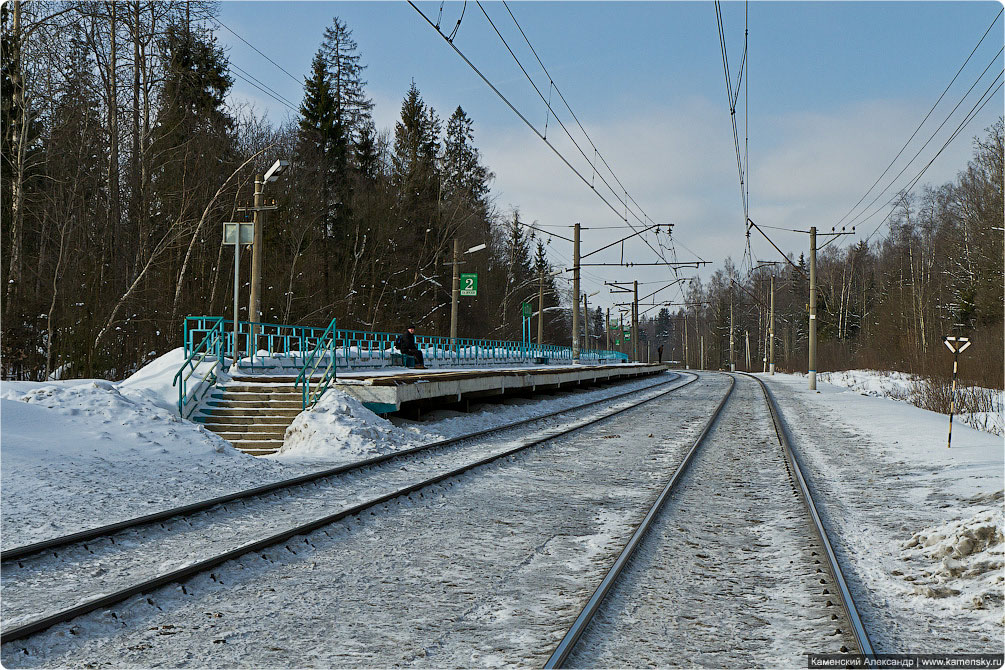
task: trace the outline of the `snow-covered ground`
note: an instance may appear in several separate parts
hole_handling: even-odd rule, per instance
[[[842,371],[817,374],[817,380],[833,385],[847,388],[868,396],[889,398],[918,404],[917,397],[925,380],[917,375],[893,371],[857,370]],[[957,415],[957,420],[972,427],[999,435],[1005,434],[1005,422],[1002,415],[1005,410],[1005,391],[979,388],[972,389],[990,398],[995,411],[961,413]]]
[[[571,407],[618,392],[653,385],[652,378],[607,388],[563,393],[541,401],[515,400],[484,406],[470,414],[442,411],[429,414],[423,422],[398,421],[398,427],[372,413],[347,395],[333,389],[321,400],[316,411],[295,420],[283,451],[265,459],[246,455],[200,425],[178,418],[177,389],[171,383],[184,358],[180,348],[161,356],[122,382],[83,380],[36,382],[0,382],[0,534],[4,548],[18,546],[261,485],[340,464]]]
[[[1005,492],[1005,446],[1001,437],[956,424],[951,448],[947,448],[948,417],[879,395],[884,383],[897,384],[872,377],[837,387],[818,378],[818,393],[808,390],[805,375],[760,375],[773,389],[831,530],[840,557],[853,567],[852,589],[862,597],[870,630],[876,631],[876,646],[882,651],[913,652],[976,651],[1000,652],[1005,626],[1005,575],[1003,499]],[[863,395],[862,388],[870,388],[876,395]],[[841,379],[848,383],[854,376],[845,374]]]
[[[839,553],[854,565],[852,588],[862,595],[881,650],[893,651],[941,651],[964,643],[999,650],[1005,624],[1002,497],[1005,484],[1002,438],[957,424],[951,450],[945,446],[948,418],[887,397],[897,384],[862,374],[857,389],[851,382],[836,386],[821,380],[819,394],[807,391],[805,376],[765,376],[778,398],[813,483],[822,496],[825,519],[833,526]],[[291,426],[287,448],[270,458],[247,457],[201,426],[178,419],[171,379],[180,362],[173,351],[124,381],[78,380],[37,383],[0,382],[0,506],[3,547],[12,547],[301,474],[330,465],[546,413],[625,390],[652,385],[652,379],[585,392],[485,406],[470,414],[437,411],[422,422],[382,420],[336,391],[325,397],[316,412]]]

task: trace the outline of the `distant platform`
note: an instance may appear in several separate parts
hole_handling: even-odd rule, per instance
[[[413,408],[418,412],[429,409],[457,404],[463,408],[472,400],[496,396],[532,394],[538,392],[603,384],[662,373],[668,369],[668,364],[623,364],[595,365],[530,366],[507,368],[409,370],[401,368],[365,372],[361,371],[339,374],[334,384],[341,390],[357,398],[368,408],[379,414],[387,414]]]

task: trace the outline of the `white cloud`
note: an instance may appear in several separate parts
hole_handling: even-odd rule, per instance
[[[697,97],[670,108],[631,112],[614,122],[586,125],[588,132],[630,193],[657,223],[674,222],[676,238],[693,251],[716,264],[700,271],[706,277],[729,255],[738,263],[745,249],[741,196],[731,126],[725,105]],[[804,230],[813,225],[828,230],[852,207],[892,159],[928,108],[904,101],[873,101],[840,107],[827,114],[794,113],[770,119],[751,119],[751,217],[760,224]],[[518,205],[523,219],[550,225],[610,226],[621,221],[541,140],[524,127],[497,133],[482,128],[476,137],[486,162],[497,175],[493,190],[501,206]],[[940,184],[952,179],[970,158],[970,138],[988,124],[976,122],[948,148],[924,176],[922,183]],[[616,208],[623,210],[553,120],[547,137]],[[594,268],[591,272],[613,279],[653,280],[669,276],[666,268]],[[885,196],[869,212],[884,202],[932,157],[956,123],[951,121]],[[626,230],[591,230],[583,233],[584,253],[628,234]],[[808,246],[807,235],[767,231],[784,250],[798,254]],[[879,185],[884,187],[931,133],[937,123],[923,131]],[[778,254],[755,231],[750,238],[755,259],[777,260]],[[626,256],[639,260],[652,260],[652,252],[637,241],[625,245]],[[858,228],[867,235],[887,212],[883,212]],[[554,240],[564,255],[571,256],[568,242]],[[678,258],[685,261],[694,257],[678,247]],[[592,159],[592,150],[583,139],[580,144]],[[606,260],[617,260],[620,251],[612,251]]]

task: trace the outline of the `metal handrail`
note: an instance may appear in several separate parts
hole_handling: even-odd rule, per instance
[[[335,376],[336,365],[335,342],[335,331],[336,319],[332,319],[329,325],[320,336],[315,347],[305,359],[295,383],[297,387],[301,388],[302,396],[302,406],[305,411],[317,402],[330,385],[331,381]],[[314,392],[311,391],[311,381],[318,368],[325,357],[327,352],[328,364]]]
[[[202,398],[216,382],[216,372],[226,356],[241,361],[241,367],[264,367],[259,345],[274,359],[290,359],[293,368],[299,368],[302,376],[310,368],[310,376],[316,375],[327,353],[327,365],[317,389],[327,389],[338,368],[389,366],[397,333],[335,329],[333,320],[326,328],[259,322],[238,321],[237,344],[229,330],[233,323],[221,317],[198,316],[185,318],[183,341],[186,359],[175,379],[175,385],[179,385],[179,411],[185,416],[185,409],[195,398],[187,398],[188,382],[199,365],[215,354],[217,361],[199,380]],[[472,366],[504,363],[525,364],[541,357],[556,361],[572,361],[572,351],[570,347],[488,339],[417,336],[417,345],[426,358],[447,366]],[[627,355],[616,351],[582,349],[579,360],[591,362],[627,361]],[[311,383],[298,378],[302,384],[305,409],[321,396],[310,389]],[[246,356],[242,358],[239,351],[232,351],[239,342],[240,334],[245,336]]]
[[[185,409],[191,402],[201,400],[215,384],[218,378],[217,371],[222,364],[224,341],[224,319],[220,317],[196,317],[201,325],[212,323],[210,328],[189,329],[189,318],[185,321],[184,350],[187,354],[185,360],[173,379],[172,386],[178,386],[179,390],[178,410],[181,416],[187,418]],[[199,367],[211,354],[215,357],[215,361],[196,383],[192,398],[188,394],[188,381]],[[197,345],[194,345],[192,341],[195,332],[206,332]],[[188,415],[194,411],[194,404]],[[197,393],[202,388],[202,394]]]

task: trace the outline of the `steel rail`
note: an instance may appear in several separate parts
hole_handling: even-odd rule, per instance
[[[791,445],[787,428],[773,396],[765,383],[754,375],[740,373],[755,379],[761,386],[778,439],[812,521],[814,532],[825,551],[829,570],[838,589],[838,594],[853,631],[859,653],[869,659],[874,658],[875,652],[869,638],[815,505],[811,491],[803,474],[796,454]],[[647,532],[666,499],[717,419],[735,385],[735,379],[730,375],[734,382],[697,439],[686,457],[653,505],[597,589],[544,666],[546,668],[561,668],[572,650]]]
[[[661,492],[588,602],[545,664],[544,668],[560,668],[589,624],[597,610],[609,592],[636,550],[683,474],[687,469],[701,444],[719,417],[735,386],[735,379],[730,375],[730,386],[701,432],[697,437],[685,457]]]
[[[781,445],[790,464],[792,472],[812,521],[815,533],[825,551],[829,570],[838,588],[838,594],[851,626],[860,654],[869,659],[875,658],[875,652],[835,553],[829,540],[827,530],[818,512],[810,486],[803,474],[798,457],[792,446],[788,429],[773,395],[764,381],[753,375],[748,375],[760,383]]]
[[[421,452],[449,446],[493,433],[507,430],[531,423],[645,391],[678,381],[677,377],[672,379],[547,414],[458,436],[363,460],[205,500],[98,527],[5,550],[0,551],[0,562],[8,562],[45,551],[64,547],[126,530],[204,511],[213,507],[242,499],[255,497],[381,464]],[[680,388],[694,382],[696,378],[674,388]]]
[[[684,383],[628,406],[578,424],[564,430],[541,437],[504,451],[464,465],[426,480],[413,484],[315,520],[291,528],[210,558],[144,581],[113,593],[101,596],[54,614],[0,632],[0,645],[24,638],[80,616],[116,604],[136,595],[148,592],[169,584],[184,580],[246,554],[262,550],[287,541],[296,536],[306,534],[394,499],[402,497],[474,469],[590,426],[661,398],[694,382],[698,376]]]

